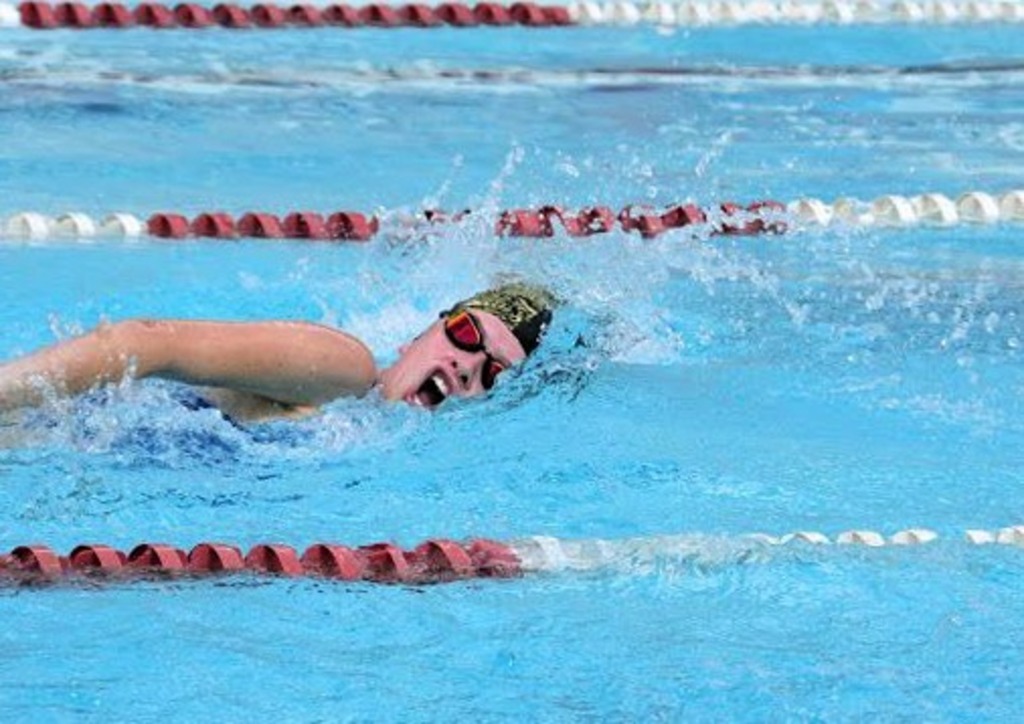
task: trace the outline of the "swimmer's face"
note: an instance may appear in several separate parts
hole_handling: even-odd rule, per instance
[[[470,314],[483,334],[484,350],[468,351],[453,343],[445,330],[445,317],[439,320],[401,350],[399,359],[390,367],[381,372],[379,380],[382,396],[389,400],[401,400],[415,406],[435,408],[450,396],[469,397],[485,393],[498,367],[511,367],[526,357],[523,347],[505,324],[497,316],[473,309]]]

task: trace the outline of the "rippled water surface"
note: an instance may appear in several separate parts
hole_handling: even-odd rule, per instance
[[[495,241],[487,213],[514,206],[739,201],[1020,188],[1024,149],[1024,61],[1016,28],[871,28],[647,30],[72,33],[4,32],[0,49],[0,212],[270,210],[354,208],[393,216],[424,205],[485,210],[472,220],[417,240],[392,231],[362,247],[261,242],[0,245],[0,354],[19,354],[113,318],[307,319],[339,325],[368,341],[383,365],[443,307],[510,272],[547,283],[566,299],[540,354],[483,400],[449,404],[433,415],[368,399],[336,402],[316,419],[238,429],[211,412],[185,412],[166,383],[127,385],[6,419],[0,427],[0,547],[40,541],[64,551],[81,542],[282,542],[417,543],[430,536],[608,538],[698,533],[692,548],[604,569],[421,588],[253,580],[2,591],[0,702],[15,720],[428,720],[466,718],[489,720],[1008,720],[1018,712],[1024,559],[1014,547],[969,547],[962,532],[1021,523],[1023,284],[1020,227],[806,230],[771,238],[706,238],[678,232],[647,241],[619,233],[583,240]],[[890,533],[917,525],[938,531],[941,541],[918,549],[735,548],[743,533],[865,528]]]

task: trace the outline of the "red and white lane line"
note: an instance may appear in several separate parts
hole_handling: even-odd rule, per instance
[[[329,542],[313,544],[300,553],[293,547],[277,543],[257,544],[245,553],[237,546],[225,543],[200,543],[188,551],[163,543],[141,543],[127,552],[102,544],[81,544],[64,556],[41,544],[20,545],[0,557],[0,585],[69,583],[101,580],[124,582],[233,575],[310,577],[348,581],[418,585],[470,579],[519,577],[527,574],[630,569],[634,570],[659,561],[688,559],[724,542],[747,551],[796,546],[886,548],[922,547],[940,540],[938,532],[916,527],[887,536],[872,530],[848,530],[831,537],[817,531],[800,531],[779,536],[760,533],[734,537],[693,534],[612,540],[575,540],[536,536],[505,542],[482,539],[461,542],[433,538],[410,550],[388,542],[355,547]],[[972,546],[986,545],[1024,547],[1024,525],[991,530],[965,530],[961,540]]]
[[[92,6],[76,2],[49,3],[45,2],[0,3],[0,26],[39,29],[121,29],[133,27],[199,29],[217,27],[233,29],[273,29],[291,27],[383,28],[488,27],[620,26],[653,25],[665,27],[678,26],[832,24],[955,24],[1024,22],[1024,4],[1018,0],[900,0],[881,2],[874,0],[698,0],[679,2],[617,0],[609,3],[586,0],[562,5],[543,6],[524,1],[506,5],[484,1],[474,5],[452,2],[429,5],[419,3],[351,5],[344,4],[279,6],[269,2],[246,6],[226,2],[209,7],[188,2],[172,6],[147,1],[130,8],[120,3],[102,3]]]
[[[846,197],[830,203],[809,197],[785,203],[765,199],[744,205],[726,202],[707,208],[688,203],[659,208],[631,204],[617,211],[601,205],[572,211],[554,205],[531,209],[512,209],[496,214],[492,232],[499,237],[542,238],[557,236],[579,237],[621,231],[649,238],[684,227],[708,235],[737,235],[778,234],[811,227],[900,227],[1011,223],[1024,222],[1024,190],[1012,190],[998,195],[974,190],[954,198],[938,193],[925,193],[914,196],[885,195],[868,202]],[[349,210],[330,213],[299,211],[281,215],[256,211],[236,217],[224,212],[205,212],[189,218],[182,214],[162,212],[150,215],[145,221],[129,212],[114,213],[98,220],[85,213],[73,212],[52,216],[34,212],[19,212],[0,220],[0,241],[43,243],[49,240],[88,242],[101,238],[137,239],[143,237],[174,240],[190,238],[236,239],[241,238],[367,242],[379,234],[412,235],[442,231],[444,225],[488,218],[479,212],[465,211],[450,215],[431,209],[416,215],[389,214],[381,218]]]
[[[413,215],[391,215],[383,219],[357,212],[343,211],[326,214],[310,211],[295,211],[282,216],[264,212],[249,212],[237,217],[224,212],[201,213],[192,218],[176,213],[155,213],[145,221],[129,213],[112,214],[98,221],[86,214],[74,212],[52,217],[33,212],[16,213],[0,225],[0,239],[40,241],[59,238],[87,241],[99,237],[136,238],[146,236],[163,239],[207,238],[225,239],[248,238],[366,242],[381,233],[411,234],[437,232],[445,225],[491,219],[493,233],[500,237],[551,237],[556,235],[587,236],[621,230],[652,237],[674,228],[689,226],[706,228],[708,233],[735,234],[783,233],[786,229],[784,205],[771,201],[761,201],[743,206],[728,202],[706,210],[689,203],[661,209],[631,205],[617,211],[601,206],[570,211],[556,206],[502,211],[494,217],[478,212],[464,211],[453,214],[432,210]]]

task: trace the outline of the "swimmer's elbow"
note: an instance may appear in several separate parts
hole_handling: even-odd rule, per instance
[[[360,341],[350,337],[353,343],[353,350],[351,355],[349,380],[350,394],[361,396],[367,393],[376,382],[378,372],[374,358],[368,347]]]
[[[313,377],[321,380],[312,396],[316,399],[309,400],[314,404],[322,404],[340,397],[365,395],[375,384],[378,372],[372,353],[366,345],[356,338],[338,330],[332,330],[328,333],[334,338],[328,353],[313,363],[317,369]]]
[[[131,319],[112,323],[102,323],[94,331],[108,363],[116,362],[126,366],[125,371],[133,377],[142,378],[158,373],[162,367],[166,365],[166,345],[160,332],[160,322],[147,319]]]

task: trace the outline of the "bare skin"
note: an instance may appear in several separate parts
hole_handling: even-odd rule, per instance
[[[468,352],[452,345],[445,334],[442,320],[438,320],[412,341],[401,348],[398,360],[390,367],[380,372],[378,378],[382,396],[386,399],[406,402],[415,406],[435,407],[437,403],[426,401],[421,391],[425,382],[432,378],[440,381],[446,391],[445,396],[473,397],[484,393],[483,370],[488,353],[508,368],[523,360],[526,354],[518,340],[497,316],[475,309],[473,315],[483,329],[486,351]]]
[[[157,377],[209,388],[204,393],[227,413],[243,419],[300,414],[340,396],[365,394],[373,385],[377,370],[371,353],[359,340],[342,332],[314,324],[287,322],[234,323],[167,320],[135,320],[101,325],[84,336],[68,340],[0,366],[0,411],[41,404],[48,394],[75,395],[102,384],[118,382],[127,377],[140,378]]]
[[[403,348],[395,365],[379,373],[370,350],[357,338],[338,330],[310,323],[277,321],[245,323],[173,320],[133,320],[101,325],[88,334],[56,344],[0,366],[0,412],[42,404],[50,394],[73,396],[103,384],[116,383],[125,379],[164,378],[200,387],[202,396],[236,420],[302,416],[339,397],[363,396],[377,383],[384,399],[404,401],[415,406],[434,407],[450,396],[471,396],[483,393],[482,370],[488,354],[510,366],[526,356],[517,339],[498,318],[484,312],[474,312],[485,332],[487,352],[466,352],[451,345],[439,320]],[[423,393],[424,385],[433,389],[433,395]],[[438,401],[437,386],[444,390]]]

